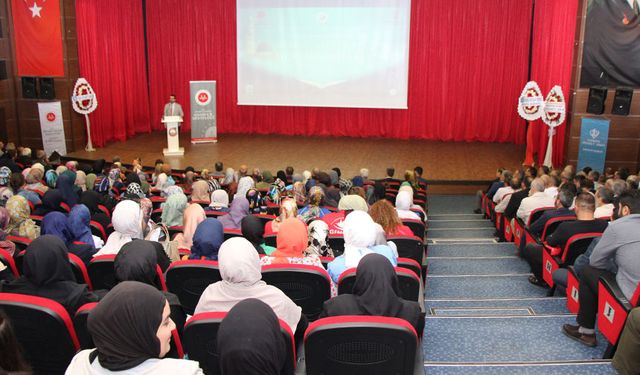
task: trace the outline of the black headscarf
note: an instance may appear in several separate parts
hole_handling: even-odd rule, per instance
[[[139,365],[148,359],[159,357],[161,345],[156,335],[158,328],[162,322],[162,316],[166,301],[164,295],[156,289],[149,285],[134,281],[125,281],[115,286],[102,300],[90,314],[88,320],[88,329],[93,339],[97,349],[99,362],[102,367],[112,371],[123,371]]]
[[[254,374],[267,375],[279,375],[286,361],[286,344],[280,329],[279,321],[272,309],[262,301],[255,299],[247,299],[238,303],[231,309],[222,322],[218,332],[217,345],[219,349],[220,367],[222,375],[235,374],[250,375]]]
[[[96,214],[94,213],[102,212],[98,207],[102,200],[102,195],[95,191],[84,191],[81,196],[79,203],[84,204],[89,210],[91,214]]]
[[[252,243],[255,248],[259,254],[265,254],[264,250],[261,246],[264,242],[264,225],[260,219],[252,215],[248,215],[243,218],[241,222],[241,228],[242,236]]]
[[[330,187],[326,189],[325,202],[326,205],[328,206],[337,208],[340,200],[341,198],[341,193],[339,189],[332,186],[330,186]]]
[[[139,177],[138,174],[131,172],[126,174],[126,184],[124,185],[128,186],[130,184],[135,182],[136,183],[140,185],[141,185],[141,182]]]
[[[155,286],[156,276],[157,257],[155,248],[149,241],[131,241],[123,246],[115,257],[114,266],[115,273],[117,281],[138,281]]]
[[[277,178],[278,178],[286,184],[287,184],[287,177],[285,171],[281,170],[280,170],[278,171],[277,172]]]
[[[60,212],[64,212],[60,205],[63,200],[63,195],[59,190],[55,189],[48,189],[46,193],[43,196],[42,200],[42,204],[35,208],[33,215],[40,216],[44,216],[49,213],[55,211]]]
[[[95,173],[97,175],[103,174],[103,172],[105,164],[105,159],[97,159],[93,164],[93,173]]]

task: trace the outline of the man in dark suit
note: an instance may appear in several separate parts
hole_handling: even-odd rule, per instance
[[[522,181],[522,190],[519,191],[512,194],[508,204],[504,211],[504,216],[510,220],[515,219],[517,211],[523,199],[529,196],[530,189],[531,187],[532,177],[525,177]]]
[[[556,198],[555,204],[556,210],[547,210],[533,223],[529,226],[529,233],[538,237],[542,234],[545,226],[550,219],[558,217],[569,216],[575,216],[575,213],[569,209],[572,205],[577,192],[574,184],[566,184],[560,189]],[[547,233],[548,236],[551,233]]]
[[[546,244],[552,247],[563,249],[571,237],[577,234],[586,233],[602,233],[606,228],[608,224],[605,220],[596,220],[593,215],[595,210],[595,199],[593,195],[588,193],[581,193],[577,195],[575,202],[575,212],[577,220],[564,222],[560,224],[553,234],[547,237]],[[533,275],[528,279],[532,284],[542,286],[546,285],[542,279],[543,246],[536,244],[530,244],[525,247],[522,255],[529,264]]]

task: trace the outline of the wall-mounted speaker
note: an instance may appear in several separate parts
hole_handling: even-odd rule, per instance
[[[22,91],[22,97],[26,99],[36,99],[37,97],[36,84],[36,78],[34,77],[22,77],[21,81]]]
[[[7,67],[6,60],[0,60],[0,80],[6,80],[8,77]]]
[[[611,113],[617,115],[629,115],[633,93],[633,89],[626,87],[618,87],[615,94],[612,111]]]
[[[54,79],[52,78],[39,78],[39,98],[44,99],[48,99],[50,100],[55,99],[55,94]]]
[[[595,86],[590,88],[587,106],[587,113],[596,114],[603,114],[605,109],[605,102],[607,95],[607,88],[602,86]]]

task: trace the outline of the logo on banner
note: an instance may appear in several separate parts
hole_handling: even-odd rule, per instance
[[[520,116],[526,120],[531,121],[539,119],[543,115],[544,100],[540,89],[538,85],[535,81],[530,81],[525,86],[518,101],[518,112]]]
[[[56,118],[55,114],[52,112],[50,112],[46,114],[46,117],[49,122],[54,122]]]
[[[71,97],[73,108],[76,112],[82,114],[87,115],[91,113],[96,109],[98,104],[96,96],[94,91],[86,79],[80,77],[76,82]]]
[[[597,129],[593,128],[595,129],[591,129],[590,134],[590,135],[593,140],[597,139],[600,134],[600,133]]]
[[[560,86],[556,85],[551,90],[546,97],[544,105],[544,113],[542,117],[543,122],[550,127],[554,127],[558,126],[564,122],[566,115],[566,108],[565,99]]]
[[[200,90],[198,91],[197,91],[194,98],[196,103],[201,106],[205,106],[209,104],[211,101],[212,97],[211,93],[207,90]]]

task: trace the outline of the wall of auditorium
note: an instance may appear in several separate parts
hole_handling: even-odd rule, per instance
[[[14,62],[13,29],[11,18],[11,1],[3,1],[0,5],[0,20],[2,33],[0,39],[0,60],[7,60],[8,79],[0,81],[0,141],[10,141],[33,148],[42,148],[42,140],[38,115],[37,103],[45,100],[39,99],[23,99],[22,94],[21,80],[16,74],[16,70]],[[70,101],[71,92],[79,73],[74,0],[61,0],[62,29],[65,76],[54,79],[56,100],[61,101],[65,132],[67,151],[73,151],[84,147],[85,135],[83,117],[73,111]]]
[[[568,133],[566,150],[567,154],[565,159],[568,163],[577,165],[582,117],[610,119],[610,129],[606,160],[606,167],[618,168],[627,167],[634,173],[640,169],[640,90],[634,90],[630,113],[628,116],[611,115],[615,93],[615,89],[609,89],[605,105],[605,113],[601,115],[594,115],[586,112],[589,93],[589,88],[580,88],[581,67],[586,19],[587,14],[586,7],[587,0],[581,0],[580,4],[574,49],[574,57],[571,92],[573,97],[569,103],[570,117],[570,129]]]

